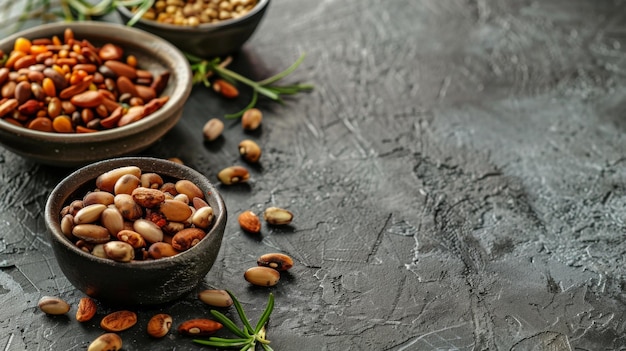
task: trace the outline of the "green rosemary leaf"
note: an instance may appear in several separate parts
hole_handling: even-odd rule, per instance
[[[215,310],[211,310],[210,313],[221,323],[228,329],[235,334],[241,338],[247,338],[251,336],[249,335],[240,329],[239,328],[235,323],[223,314],[220,312]]]
[[[232,114],[228,114],[224,115],[225,119],[235,119],[240,117],[248,110],[254,107],[255,106],[258,99],[258,92],[255,90],[253,90],[252,97],[250,102],[248,105],[238,112]]]
[[[219,341],[208,339],[210,340],[194,339],[193,342],[207,346],[220,347],[218,348],[238,347],[247,345],[251,344],[249,339],[232,339],[235,340],[244,340],[242,341],[231,341],[228,339],[224,339],[229,341]]]
[[[254,330],[250,324],[248,319],[240,303],[234,295],[228,290],[226,290],[228,294],[229,294],[238,313],[240,318],[242,321],[249,335],[250,334],[254,334]]]
[[[136,22],[140,20],[145,13],[153,6],[154,2],[154,0],[144,0],[139,6],[135,12],[135,13],[131,19],[125,24],[128,26],[133,26]]]
[[[303,61],[305,57],[305,54],[302,54],[292,65],[283,71],[273,76],[261,81],[257,82],[260,85],[268,85],[273,83],[285,77],[294,71]]]
[[[270,292],[267,305],[256,326],[254,332],[256,335],[267,322],[273,310],[274,306],[274,297],[273,293]]]

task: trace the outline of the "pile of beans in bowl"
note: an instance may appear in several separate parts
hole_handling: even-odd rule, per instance
[[[212,226],[214,215],[212,207],[206,202],[203,192],[197,185],[188,180],[169,180],[156,173],[143,171],[137,166],[127,166],[114,169],[104,173],[97,177],[94,190],[64,206],[60,214],[62,233],[80,249],[99,257],[124,262],[158,259],[174,256],[191,248],[197,244],[205,237]]]
[[[12,124],[43,132],[74,133],[95,132],[124,126],[142,119],[161,108],[168,100],[168,96],[161,96],[168,82],[170,73],[166,71],[156,74],[139,68],[136,56],[125,54],[124,48],[110,42],[98,47],[87,40],[75,38],[73,31],[67,28],[62,38],[55,36],[48,38],[29,39],[22,37],[15,39],[13,50],[9,53],[0,53],[5,58],[0,64],[0,118]]]
[[[152,20],[162,23],[187,26],[195,26],[208,23],[215,23],[243,16],[253,9],[258,0],[161,0],[157,0],[151,8],[144,14],[143,19]]]

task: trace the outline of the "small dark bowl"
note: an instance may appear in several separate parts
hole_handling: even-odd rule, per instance
[[[239,50],[252,35],[263,17],[271,0],[259,0],[251,11],[240,17],[215,23],[202,24],[195,27],[160,23],[156,21],[141,19],[134,26],[164,38],[176,46],[182,51],[203,58],[218,57],[232,54]],[[117,10],[125,24],[135,15],[129,9],[120,5]]]
[[[219,252],[227,219],[226,207],[221,196],[211,182],[204,176],[191,168],[167,160],[143,157],[128,157],[100,161],[77,170],[60,182],[51,193],[45,206],[45,220],[54,254],[63,273],[76,288],[88,295],[99,300],[120,305],[146,305],[164,303],[175,299],[191,291],[202,281],[214,263]],[[79,249],[62,234],[60,223],[60,213],[63,207],[73,200],[82,198],[87,191],[94,189],[97,176],[112,169],[132,165],[137,166],[144,172],[156,172],[165,178],[190,180],[202,189],[207,201],[214,211],[213,224],[204,239],[188,250],[171,257],[148,261],[135,261],[123,263],[97,257]]]
[[[118,24],[89,21],[85,22],[55,23],[41,25],[16,33],[0,40],[0,49],[7,53],[11,52],[16,38],[23,37],[30,39],[39,38],[49,38],[56,35],[62,38],[65,28],[71,28],[77,39],[86,39],[98,46],[108,42],[117,44],[124,48],[126,54],[132,54],[137,57],[140,68],[159,74],[165,71],[170,71],[169,83],[161,96],[169,96],[168,102],[158,110],[142,119],[124,126],[92,133],[56,133],[39,131],[17,126],[0,119],[0,144],[7,149],[21,156],[40,163],[56,166],[74,167],[109,158],[131,155],[140,152],[156,142],[172,128],[182,116],[184,106],[192,89],[191,69],[187,60],[176,47],[161,38],[137,29]]]

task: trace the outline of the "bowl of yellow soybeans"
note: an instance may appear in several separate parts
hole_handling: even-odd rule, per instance
[[[139,8],[120,6],[116,9],[125,23],[131,22],[133,26],[149,32],[165,39],[172,43],[183,52],[201,58],[221,57],[236,53],[253,35],[267,10],[270,0],[217,0],[201,1],[179,0],[156,0],[150,9],[139,15],[138,21],[133,22],[135,15],[138,14]]]

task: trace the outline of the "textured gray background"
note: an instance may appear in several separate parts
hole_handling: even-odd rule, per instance
[[[203,87],[195,87],[181,123],[143,155],[179,158],[212,179],[225,166],[240,164],[236,144],[246,136],[255,139],[264,150],[261,167],[254,169],[248,186],[221,189],[231,216],[219,259],[201,287],[231,288],[254,320],[260,315],[269,291],[276,293],[276,306],[268,335],[277,350],[626,350],[624,223],[626,199],[626,117],[626,1],[566,0],[536,1],[520,0],[323,0],[273,0],[259,30],[240,52],[232,68],[258,80],[280,71],[306,51],[306,62],[287,80],[315,83],[315,91],[288,99],[284,105],[261,101],[265,117],[261,132],[245,135],[237,122],[227,121],[223,140],[205,144],[199,130],[208,119],[238,110],[248,100],[224,101]],[[68,170],[37,165],[0,149],[0,350],[83,350],[99,333],[98,320],[80,325],[72,318],[47,318],[34,306],[41,295],[58,295],[75,304],[84,295],[72,287],[59,270],[46,239],[42,213],[48,192]],[[138,309],[139,325],[122,333],[126,350],[207,350],[174,333],[156,342],[144,335],[145,322],[156,312],[171,312],[176,322],[209,314],[193,293],[173,304]],[[241,278],[244,270],[254,265],[257,256],[275,250],[293,256],[297,265],[273,288],[252,288]],[[270,204],[287,208],[296,214],[292,227],[284,229],[264,227],[261,239],[241,233],[235,217],[246,208],[259,212]],[[100,305],[99,318],[116,307]]]

